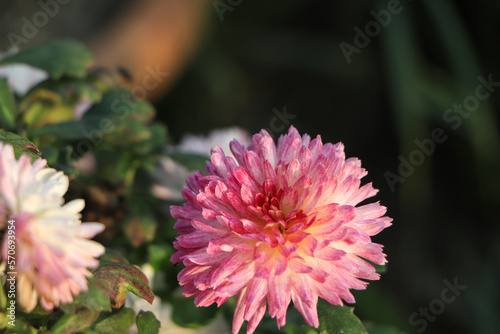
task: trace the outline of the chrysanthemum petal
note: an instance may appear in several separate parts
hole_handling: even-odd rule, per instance
[[[271,317],[276,317],[278,327],[285,325],[287,308],[291,300],[309,325],[317,327],[319,323],[316,307],[319,296],[336,305],[356,302],[349,289],[366,289],[367,282],[360,279],[375,280],[380,277],[365,259],[382,265],[386,261],[381,246],[372,242],[371,237],[390,225],[391,219],[383,216],[387,210],[378,203],[355,206],[378,192],[370,183],[361,186],[361,178],[367,174],[358,158],[345,159],[344,144],[323,144],[320,135],[313,139],[306,135],[301,136],[293,126],[287,134],[279,138],[277,145],[265,129],[252,137],[252,145],[246,148],[235,140],[230,145],[234,160],[217,147],[212,150],[211,161],[207,163],[207,176],[195,172],[188,180],[183,195],[187,202],[183,207],[171,207],[172,214],[178,221],[174,226],[180,234],[173,246],[178,250],[172,257],[172,262],[182,262],[187,266],[178,277],[186,296],[196,295],[195,305],[204,306],[214,302],[219,305],[232,296],[237,295],[236,308],[233,320],[233,333],[237,333],[245,320],[248,321],[247,333],[252,333],[264,315],[267,303]]]
[[[92,275],[87,269],[98,265],[96,258],[104,253],[104,247],[99,243],[88,240],[104,230],[104,225],[97,223],[89,223],[81,224],[81,211],[84,207],[84,200],[77,199],[64,204],[63,196],[68,189],[69,179],[61,172],[46,167],[46,160],[38,159],[32,163],[29,156],[23,154],[17,161],[11,146],[0,143],[0,212],[13,220],[16,227],[16,268],[18,275],[18,302],[28,312],[34,308],[38,301],[45,310],[50,311],[61,303],[69,303],[73,301],[73,296],[87,289],[87,277]],[[7,233],[2,242],[2,255],[4,262],[7,258]]]

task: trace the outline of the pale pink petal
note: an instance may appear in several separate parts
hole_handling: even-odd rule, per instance
[[[104,229],[104,225],[97,223],[80,224],[80,212],[84,206],[84,200],[78,199],[64,204],[63,196],[68,188],[69,182],[68,177],[61,172],[46,167],[46,160],[38,159],[32,163],[29,156],[23,155],[16,161],[11,145],[0,144],[0,203],[1,213],[14,221],[16,228],[16,269],[18,273],[18,301],[28,313],[35,307],[38,301],[45,310],[50,311],[61,303],[69,303],[73,301],[73,296],[87,289],[87,277],[91,275],[87,268],[98,266],[96,258],[104,253],[104,247],[99,243],[89,240]],[[2,243],[2,259],[7,261],[7,233],[5,233]]]

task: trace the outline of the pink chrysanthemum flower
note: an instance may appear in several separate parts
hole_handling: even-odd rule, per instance
[[[69,303],[73,301],[73,296],[88,289],[86,277],[92,274],[85,268],[98,266],[96,258],[104,253],[104,246],[94,241],[88,240],[104,229],[104,225],[97,223],[89,223],[81,224],[80,213],[84,206],[84,200],[78,199],[64,204],[63,196],[68,188],[68,176],[51,168],[46,168],[46,161],[38,158],[32,165],[30,156],[22,155],[19,160],[15,159],[12,146],[0,143],[0,224],[3,231],[2,252],[2,260],[7,263],[9,255],[7,225],[9,220],[13,220],[15,228],[15,267],[7,266],[7,272],[16,272],[17,300],[25,310],[30,311],[37,305],[38,299],[44,309],[50,311],[61,303]]]
[[[360,187],[360,179],[367,174],[357,158],[345,159],[343,144],[323,144],[319,136],[312,141],[307,134],[301,137],[295,128],[291,127],[288,134],[280,137],[277,147],[269,134],[264,130],[253,136],[252,145],[246,148],[236,141],[231,142],[231,150],[236,160],[228,156],[218,147],[212,148],[211,161],[206,163],[207,177],[198,172],[189,177],[183,195],[187,202],[183,207],[173,206],[170,211],[177,220],[175,227],[180,234],[174,244],[177,251],[171,258],[174,263],[183,262],[185,266],[178,277],[185,296],[195,296],[196,306],[207,306],[216,302],[219,306],[232,296],[237,295],[236,307],[233,323],[233,333],[238,333],[244,320],[248,320],[247,333],[252,333],[264,315],[267,301],[270,317],[276,317],[278,326],[285,325],[287,308],[291,300],[310,326],[318,327],[319,323],[316,306],[319,296],[332,304],[355,303],[354,298],[349,289],[365,289],[368,283],[359,279],[375,280],[380,277],[366,259],[378,264],[386,263],[381,244],[371,243],[371,237],[390,225],[391,219],[383,216],[387,210],[377,202],[357,207],[358,203],[377,193],[370,183]]]

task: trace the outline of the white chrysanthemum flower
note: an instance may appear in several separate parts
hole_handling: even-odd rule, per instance
[[[62,303],[71,303],[74,295],[88,289],[86,277],[92,275],[86,268],[98,266],[96,258],[104,253],[104,247],[99,243],[89,240],[104,229],[104,225],[97,223],[89,223],[81,224],[80,213],[84,206],[84,200],[78,199],[64,204],[63,196],[67,191],[69,182],[68,177],[61,172],[46,167],[46,160],[38,159],[32,164],[30,156],[22,155],[17,161],[12,146],[0,143],[0,211],[1,227],[4,231],[7,224],[15,226],[15,239],[5,231],[2,243],[2,259],[7,263],[12,245],[8,240],[15,240],[15,263],[13,267],[7,266],[7,272],[17,272],[17,300],[24,309],[31,311],[39,300],[43,309],[50,310]]]

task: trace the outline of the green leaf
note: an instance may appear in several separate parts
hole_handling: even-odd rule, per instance
[[[155,122],[147,125],[148,132],[150,133],[149,138],[135,144],[132,148],[135,153],[139,155],[145,155],[156,150],[162,149],[165,145],[167,141],[167,131],[166,127],[162,124]]]
[[[48,164],[49,165],[50,165],[55,162],[56,162],[59,154],[58,149],[52,146],[42,146],[39,148],[42,154],[42,157],[46,159]]]
[[[50,164],[51,167],[64,172],[68,176],[71,178],[75,177],[78,173],[75,168],[73,156],[75,154],[73,148],[69,145],[64,145],[58,152],[58,159]],[[77,156],[80,157],[82,156]]]
[[[75,314],[69,315],[67,314],[58,319],[56,323],[52,326],[51,331],[52,334],[70,334],[81,331],[89,327],[99,316],[99,312],[90,309],[84,308],[80,308]]]
[[[25,322],[31,325],[32,327],[37,328],[45,327],[50,318],[53,316],[54,312],[47,311],[38,303],[34,309],[27,313],[19,304],[16,310],[16,327],[18,327],[17,320],[21,319]]]
[[[41,152],[39,150],[32,142],[27,139],[10,132],[5,131],[0,128],[0,141],[10,145],[14,148],[15,157],[18,158],[23,154],[30,156],[33,160],[38,158],[41,156]]]
[[[115,262],[119,263],[128,264],[130,263],[127,259],[123,257],[121,253],[115,250],[108,248],[106,248],[105,253],[99,259],[100,263],[107,262]]]
[[[20,318],[16,317],[15,322],[14,321],[15,326],[10,326],[12,325],[8,323],[13,320],[9,318],[3,312],[0,316],[0,329],[2,329],[1,334],[37,334],[37,330],[34,328],[27,322]]]
[[[304,325],[303,325],[299,327],[297,324],[293,323],[287,323],[282,329],[283,332],[287,334],[318,334],[317,330],[308,326]]]
[[[83,78],[86,74],[86,70],[92,63],[92,55],[83,44],[75,41],[63,40],[54,41],[21,51],[18,53],[2,60],[0,64],[21,63],[27,64],[39,68],[48,72],[49,76],[55,79],[61,78],[63,76],[67,76],[79,78]]]
[[[0,78],[0,126],[8,130],[13,130],[15,127],[15,123],[17,112],[14,96],[13,92],[10,89],[8,85],[6,80]]]
[[[175,151],[168,154],[169,157],[178,162],[182,164],[190,170],[197,170],[204,171],[206,162],[210,159],[209,155],[206,156],[192,153],[188,153],[179,151]],[[211,152],[207,152],[208,155]]]
[[[153,313],[149,311],[145,312],[146,311],[141,310],[137,316],[136,318],[136,322],[139,334],[158,334],[160,329],[161,325],[160,321],[158,320],[157,319]]]
[[[116,150],[106,148],[95,150],[94,155],[97,162],[97,167],[99,171],[98,178],[105,181],[116,185],[121,184],[126,177],[127,173],[129,170],[132,162],[125,156],[120,155]]]
[[[375,263],[367,259],[362,257],[363,260],[367,262],[374,267],[377,273],[382,274],[386,273],[387,271],[387,264],[381,265]]]
[[[0,308],[1,310],[5,310],[7,306],[8,301],[7,296],[5,292],[3,285],[1,288],[0,286]]]
[[[170,299],[173,306],[172,313],[172,320],[180,326],[188,328],[200,328],[208,324],[213,321],[217,314],[218,309],[216,305],[212,305],[207,307],[203,307],[197,308],[194,303],[194,297],[187,298],[183,296],[176,296]]]
[[[129,121],[137,121],[141,122],[152,121],[154,118],[156,113],[154,107],[149,103],[145,101],[135,101],[129,90],[121,88],[109,90],[104,94],[100,103],[94,106],[86,112],[83,118],[92,117],[106,117],[116,119],[122,122],[126,120]]]
[[[92,138],[91,144],[99,145],[102,141],[103,135],[101,130],[100,132],[100,119],[96,118],[82,120],[61,122],[59,123],[49,124],[37,129],[30,131],[30,134],[34,136],[45,135],[53,135],[59,138],[69,140],[87,139],[86,134]],[[99,136],[93,136],[96,132]]]
[[[149,124],[143,122],[139,122],[131,119],[127,119],[120,121],[121,120],[116,121],[117,126],[113,132],[106,139],[118,147],[122,147],[129,150],[131,145],[136,144],[140,147],[143,141],[149,140],[152,136],[151,130],[149,128]]]
[[[368,334],[368,333],[360,320],[353,313],[354,307],[344,306],[332,305],[322,299],[320,299],[318,303],[318,313],[320,325],[319,326],[319,333],[322,334]]]
[[[377,273],[382,274],[383,274],[387,272],[387,265],[383,265],[373,264],[374,267]]]
[[[397,328],[392,326],[382,325],[377,325],[370,323],[368,323],[365,325],[370,334],[403,334],[408,332],[403,332],[401,331]]]
[[[83,334],[125,334],[129,333],[129,328],[133,325],[135,318],[135,313],[132,309],[123,307],[117,310],[113,310],[112,312],[101,312],[99,316],[95,322],[88,328],[82,331]]]
[[[93,84],[86,79],[66,78],[58,80],[48,80],[43,82],[34,88],[32,92],[43,90],[49,91],[55,93],[63,98],[66,102],[77,102],[81,100],[86,100],[94,102],[100,101],[102,97],[102,92]]]
[[[122,263],[101,261],[100,266],[93,271],[95,277],[103,280],[109,284],[112,297],[114,303],[113,308],[118,308],[122,306],[125,301],[127,293],[131,292],[137,296],[143,298],[151,304],[153,302],[154,296],[149,284],[147,277],[139,269],[132,265]]]
[[[397,304],[382,287],[382,283],[379,281],[370,282],[369,288],[365,290],[359,290],[351,291],[356,301],[356,313],[364,319],[375,319],[380,323],[390,324],[402,329],[409,330],[408,316]],[[373,307],[374,300],[377,303],[377,307]],[[365,326],[370,333],[372,331],[366,326]]]
[[[79,102],[86,102],[95,103],[99,102],[102,96],[102,92],[90,82],[86,79],[64,78],[58,81],[52,80],[47,80],[34,88],[23,98],[19,104],[19,108],[22,112],[22,122],[27,125],[28,129],[34,129],[42,127],[44,125],[71,121],[75,120],[74,111]]]
[[[49,90],[36,90],[25,97],[20,103],[20,109],[22,113],[21,123],[26,126],[29,130],[39,128],[47,124],[58,123],[75,119],[74,118],[74,109],[72,105],[64,102],[61,96]]]
[[[155,271],[160,271],[165,267],[169,268],[172,264],[170,261],[170,257],[175,252],[171,244],[164,243],[159,245],[153,244],[148,245],[148,263],[151,264]]]
[[[64,313],[68,315],[72,315],[76,313],[77,308],[75,304],[73,303],[69,303],[65,304],[61,304],[59,305],[59,309],[63,311]]]
[[[111,302],[110,300],[111,294],[108,293],[109,287],[107,283],[93,277],[89,278],[88,290],[79,294],[75,298],[75,304],[86,307],[92,310],[97,311],[111,311]]]

